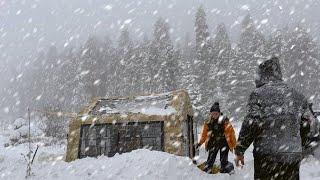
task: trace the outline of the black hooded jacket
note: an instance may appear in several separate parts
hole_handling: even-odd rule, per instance
[[[291,162],[300,161],[302,158],[302,145],[300,133],[300,127],[302,119],[305,118],[310,119],[312,115],[308,107],[308,103],[305,97],[292,88],[288,87],[282,80],[282,74],[280,68],[279,60],[276,58],[272,58],[259,65],[258,75],[256,81],[257,88],[252,92],[249,98],[247,108],[247,114],[241,128],[235,153],[238,155],[243,155],[245,151],[253,141],[254,149],[254,156],[261,155],[271,157],[273,160],[283,162]],[[310,129],[310,133],[314,134],[318,133],[317,128],[313,127]],[[312,122],[310,126],[314,126]]]

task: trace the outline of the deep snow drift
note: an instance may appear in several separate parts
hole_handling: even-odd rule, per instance
[[[146,149],[136,150],[130,153],[126,153],[109,158],[104,156],[96,158],[88,158],[82,159],[69,163],[63,161],[66,145],[54,145],[52,146],[40,146],[38,153],[32,168],[33,175],[30,179],[36,180],[49,179],[87,180],[92,179],[142,179],[146,180],[155,179],[179,179],[183,180],[188,179],[192,180],[197,179],[202,180],[211,179],[236,179],[253,179],[253,165],[252,148],[247,150],[245,160],[245,166],[241,169],[236,169],[235,175],[219,174],[213,175],[207,174],[199,170],[192,162],[189,158],[177,156],[163,152],[151,151]],[[26,174],[26,163],[21,153],[26,154],[28,148],[28,144],[22,144],[15,146],[4,147],[4,144],[8,142],[9,138],[8,134],[1,133],[0,138],[0,179],[6,179],[11,180],[18,179],[24,179]],[[308,157],[302,164],[300,171],[301,180],[320,179],[320,162],[312,157]],[[197,162],[205,161],[206,154],[202,148]],[[233,162],[234,155],[229,152],[229,161]],[[216,161],[219,162],[219,154]],[[33,143],[33,147],[37,146]]]

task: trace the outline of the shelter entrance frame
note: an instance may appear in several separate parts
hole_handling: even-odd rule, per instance
[[[195,140],[194,135],[194,127],[193,116],[187,115],[187,122],[186,120],[187,126],[187,134],[188,144],[187,142],[189,149],[188,147],[189,153],[189,157],[193,158],[194,157],[195,157],[196,152],[195,154],[194,138]]]
[[[117,153],[122,153],[129,152],[136,149],[144,148],[148,148],[154,150],[160,151],[164,151],[164,121],[152,121],[142,122],[136,121],[138,122],[116,123],[106,123],[91,125],[93,124],[85,124],[81,125],[78,155],[79,158],[90,157],[96,157],[101,155],[105,155],[109,157],[113,156]]]

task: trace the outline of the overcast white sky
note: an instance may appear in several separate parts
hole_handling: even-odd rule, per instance
[[[197,8],[202,4],[207,12],[208,23],[211,31],[213,32],[217,24],[223,22],[227,25],[230,34],[233,41],[237,41],[237,37],[239,33],[239,24],[242,18],[249,12],[257,22],[257,26],[261,25],[260,30],[267,34],[277,25],[281,27],[303,21],[307,27],[311,26],[311,33],[315,35],[319,35],[319,30],[318,25],[320,8],[318,0],[205,0],[201,1],[183,0],[0,0],[0,65],[7,61],[17,61],[26,58],[28,54],[31,54],[42,48],[46,48],[53,43],[57,45],[61,51],[63,46],[69,44],[77,46],[85,41],[90,34],[98,35],[102,37],[107,35],[114,40],[119,34],[119,29],[125,24],[130,27],[129,30],[135,37],[143,37],[145,32],[150,38],[153,24],[158,17],[167,18],[172,28],[172,39],[178,41],[183,40],[186,32],[193,33],[194,15]]]

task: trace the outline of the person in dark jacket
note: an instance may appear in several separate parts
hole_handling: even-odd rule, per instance
[[[206,150],[210,152],[209,153],[204,171],[206,172],[210,172],[213,166],[218,152],[220,151],[220,158],[221,166],[220,173],[230,173],[231,170],[227,167],[229,163],[228,160],[228,156],[229,150],[233,152],[236,144],[236,139],[234,130],[228,118],[222,115],[220,111],[219,103],[215,102],[212,106],[210,110],[210,116],[209,120],[205,121],[201,135],[201,138],[199,142],[196,146],[198,149],[204,142]]]
[[[252,142],[254,147],[253,153],[254,159],[254,179],[283,179],[287,180],[292,179],[299,179],[299,171],[300,163],[303,158],[302,151],[303,150],[300,129],[301,124],[307,122],[309,128],[308,136],[316,136],[318,133],[318,129],[305,97],[294,89],[287,86],[283,81],[278,58],[274,57],[259,65],[258,70],[258,75],[256,81],[256,88],[251,94],[248,101],[248,111],[241,128],[235,151],[236,156],[235,161],[236,165],[244,164],[244,153]]]

